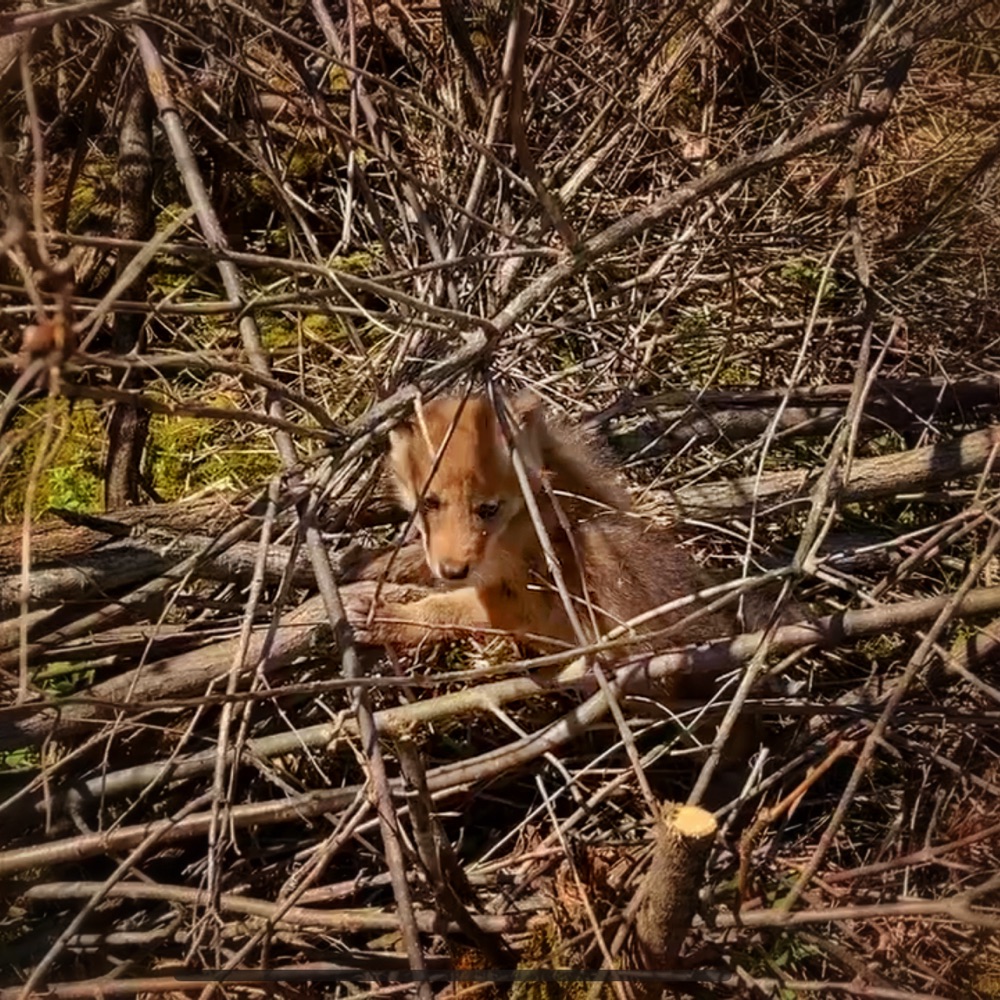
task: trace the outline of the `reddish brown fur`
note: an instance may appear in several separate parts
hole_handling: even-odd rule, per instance
[[[425,567],[417,568],[414,552],[403,552],[403,571],[394,578],[409,583],[433,580],[450,587],[409,600],[413,593],[388,585],[371,626],[362,624],[367,605],[362,591],[347,596],[351,617],[369,641],[415,646],[427,637],[448,637],[492,628],[512,633],[535,645],[576,644],[579,638],[547,571],[545,558],[515,474],[509,447],[490,400],[482,396],[433,400],[413,419],[392,433],[389,463],[403,503],[415,514],[425,553]],[[579,431],[547,423],[537,398],[521,397],[511,403],[515,439],[546,529],[588,640],[622,622],[698,589],[698,571],[666,531],[652,528],[628,513],[629,499],[612,469]],[[715,618],[703,621],[678,641],[689,641],[726,633],[726,624]],[[554,492],[562,516],[552,502]],[[435,470],[435,456],[444,447]]]

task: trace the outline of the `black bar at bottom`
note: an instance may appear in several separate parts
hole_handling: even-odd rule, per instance
[[[643,981],[682,982],[727,982],[734,974],[725,969],[660,970],[600,970],[522,969],[504,970],[452,969],[411,970],[410,969],[277,969],[172,971],[177,981],[233,983],[339,981],[420,982],[440,983],[447,982],[585,982],[589,983]]]

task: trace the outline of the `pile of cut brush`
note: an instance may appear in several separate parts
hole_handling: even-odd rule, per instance
[[[946,520],[895,536],[870,530],[828,537],[815,517],[787,554],[766,553],[769,569],[743,576],[747,588],[765,578],[809,579],[810,619],[694,648],[675,643],[608,662],[570,650],[540,669],[502,639],[420,647],[402,660],[354,648],[333,580],[349,587],[372,551],[356,540],[401,519],[378,476],[344,475],[392,406],[346,432],[335,457],[257,497],[217,494],[97,516],[71,514],[4,531],[0,545],[3,674],[8,706],[0,718],[0,746],[6,754],[1,869],[18,906],[7,921],[25,946],[56,915],[100,913],[68,924],[61,947],[73,954],[156,954],[160,975],[129,980],[134,989],[184,988],[174,976],[191,948],[217,943],[220,967],[258,967],[266,946],[270,968],[371,977],[378,970],[470,968],[675,968],[687,976],[767,975],[768,954],[789,947],[805,966],[838,960],[841,935],[892,927],[911,950],[931,922],[942,951],[926,956],[928,974],[948,976],[947,962],[974,961],[963,926],[989,925],[989,882],[972,892],[930,873],[991,859],[1000,826],[982,799],[996,786],[989,673],[1000,647],[1000,623],[969,630],[1000,612],[1000,588],[985,586],[1000,538],[984,499],[1000,434],[990,427],[895,454],[689,486],[656,497],[664,513],[730,519],[744,509],[764,520],[792,504],[821,512],[831,500],[861,502],[968,482],[974,501]],[[689,419],[665,412],[660,401],[630,398],[591,419],[623,453],[656,434],[693,435],[720,410],[752,425],[775,400],[719,394]],[[906,412],[916,422],[998,398],[1000,380],[966,384],[876,383],[855,424]],[[690,671],[718,679],[709,703],[663,702],[656,682]],[[926,568],[944,552],[966,552],[948,589],[926,597]],[[787,402],[821,417],[852,398],[848,389]],[[699,849],[678,849],[673,821],[694,826]],[[207,906],[218,916],[211,933],[183,917]],[[836,610],[844,589],[866,596],[854,610]],[[656,814],[662,832],[650,859],[648,825]],[[754,718],[754,747],[733,722]],[[396,953],[408,936],[422,958]],[[690,800],[679,815],[657,804]]]
[[[0,998],[176,994],[289,992],[550,995],[656,995],[663,987],[708,996],[995,997],[1000,896],[1000,590],[998,584],[1000,188],[1000,17],[980,0],[677,2],[267,0],[26,0],[0,16],[0,629]],[[536,656],[508,633],[364,646],[373,566],[429,571],[378,461],[400,420],[417,429],[435,397],[482,388],[534,393],[565,424],[602,441],[633,498],[635,524],[671,530],[700,575],[698,602],[733,612],[730,629],[646,633],[624,653],[603,640]],[[648,530],[624,573],[648,565]]]

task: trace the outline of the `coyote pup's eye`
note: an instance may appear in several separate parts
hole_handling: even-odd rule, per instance
[[[495,500],[479,504],[476,510],[477,515],[481,520],[488,521],[495,517],[499,512],[501,505],[501,501]]]
[[[441,504],[440,500],[436,495],[428,494],[422,498],[420,506],[423,513],[428,513],[436,511],[440,509]]]

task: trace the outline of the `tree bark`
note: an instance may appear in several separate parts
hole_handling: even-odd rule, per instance
[[[637,915],[635,929],[636,955],[643,968],[665,970],[676,969],[680,951],[695,913],[699,890],[703,884],[705,867],[718,828],[714,816],[699,806],[665,804],[655,822],[655,845],[651,865],[640,890],[644,897]],[[664,990],[662,984],[645,984],[645,996],[657,996]]]
[[[925,489],[959,477],[977,475],[984,471],[1000,468],[1000,427],[993,426],[951,440],[901,453],[858,460],[852,464],[846,482],[837,476],[833,492],[841,502],[875,499],[900,493]],[[671,498],[683,516],[709,519],[741,516],[753,510],[765,513],[771,508],[791,502],[808,503],[810,491],[822,469],[813,468],[766,473],[762,476],[684,486],[672,493]]]
[[[787,437],[822,436],[831,432],[844,415],[852,390],[851,384],[808,387],[800,390],[714,390],[703,392],[678,391],[643,397],[626,397],[584,421],[589,426],[605,429],[615,450],[629,456],[640,450],[648,456],[672,452],[693,441],[741,441],[765,434],[771,426],[779,404],[785,406],[772,430]],[[1000,377],[986,376],[950,382],[940,378],[875,381],[866,403],[861,425],[867,430],[893,429],[907,438],[923,431],[936,420],[960,414],[966,423],[984,422],[1000,403]],[[623,430],[609,425],[622,416],[636,417]]]
[[[148,236],[152,228],[152,105],[147,88],[138,70],[133,68],[120,134],[119,163],[119,203],[118,234],[121,239],[141,240]],[[149,412],[131,403],[114,403],[108,425],[108,452],[105,467],[105,506],[109,511],[139,503],[141,463],[149,426]],[[115,354],[124,355],[144,349],[144,316],[121,312],[113,318],[112,346]],[[123,298],[140,301],[145,298],[145,278],[139,274],[123,292]],[[140,388],[144,375],[135,369],[127,372],[118,388]],[[116,270],[119,279],[135,255],[134,251],[120,248]]]

